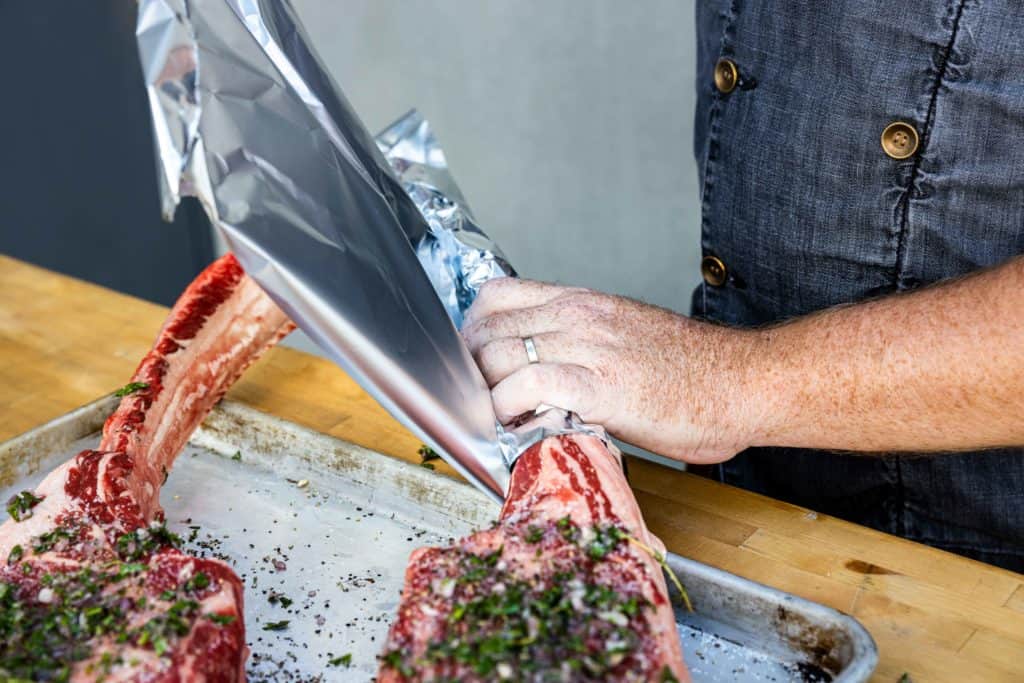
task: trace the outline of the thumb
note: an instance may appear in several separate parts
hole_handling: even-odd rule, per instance
[[[525,413],[531,412],[542,403],[574,412],[587,422],[595,418],[593,414],[597,404],[596,385],[593,373],[585,367],[567,364],[539,363],[525,366],[499,382],[492,390],[492,399],[497,418],[504,424]]]

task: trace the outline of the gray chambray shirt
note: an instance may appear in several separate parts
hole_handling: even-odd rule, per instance
[[[698,5],[698,102],[694,145],[702,183],[702,283],[693,296],[693,315],[732,325],[760,325],[859,300],[914,288],[999,263],[1024,252],[1024,7],[1013,1],[918,0],[791,2],[699,0]],[[853,456],[786,449],[751,449],[720,467],[722,480],[869,526],[1015,570],[1024,572],[1024,449],[932,455]]]

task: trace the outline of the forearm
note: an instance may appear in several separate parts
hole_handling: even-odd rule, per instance
[[[750,446],[780,446],[881,452],[958,450],[1024,444],[1024,262],[1022,258],[992,270],[916,292],[830,310],[767,329],[736,329],[703,323],[639,302],[586,290],[508,278],[490,281],[481,291],[462,330],[489,386],[498,418],[506,423],[542,404],[562,407],[638,446],[689,462],[719,462]],[[538,358],[530,359],[523,339],[530,338]]]
[[[959,450],[1024,444],[1024,257],[999,267],[956,281],[879,300],[825,311],[754,334],[753,371],[744,383],[752,389],[745,399],[759,404],[743,409],[758,421],[752,433],[753,444],[861,451],[928,451]]]

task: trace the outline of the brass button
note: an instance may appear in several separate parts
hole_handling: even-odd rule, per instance
[[[708,285],[718,287],[724,285],[727,279],[727,270],[725,264],[717,256],[708,255],[702,258],[700,267],[703,278]]]
[[[899,120],[888,125],[884,130],[881,136],[881,144],[885,153],[893,159],[905,159],[913,155],[918,148],[919,140],[917,130],[910,124]]]
[[[737,85],[739,78],[738,70],[735,64],[732,60],[725,58],[720,58],[716,64],[714,72],[714,80],[716,88],[723,94],[730,93]]]

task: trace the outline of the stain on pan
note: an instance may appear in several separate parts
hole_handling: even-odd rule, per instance
[[[843,655],[842,651],[846,643],[845,633],[810,621],[804,615],[787,609],[784,605],[779,605],[776,610],[774,627],[785,641],[795,649],[810,654],[812,659],[798,665],[807,676],[816,676],[825,675],[829,678],[806,678],[803,680],[831,680],[835,672],[841,670],[844,662],[850,657]]]

